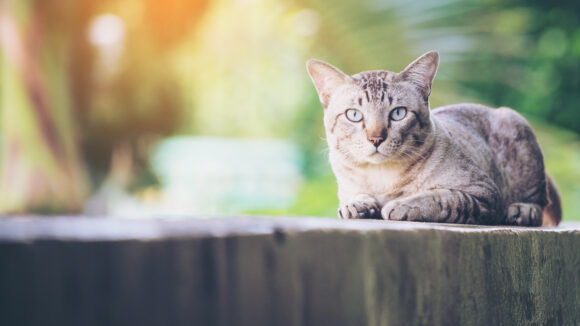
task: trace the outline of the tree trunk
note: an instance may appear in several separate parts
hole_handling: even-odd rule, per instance
[[[2,155],[0,159],[0,213],[73,213],[81,211],[88,194],[88,180],[85,166],[79,154],[78,141],[72,111],[71,90],[67,65],[70,61],[66,34],[61,29],[67,24],[54,18],[55,9],[47,9],[51,5],[59,10],[58,17],[65,17],[72,13],[75,1],[58,2],[50,1],[19,0],[15,1],[0,1],[0,40],[2,72],[0,87],[0,97],[2,144]]]

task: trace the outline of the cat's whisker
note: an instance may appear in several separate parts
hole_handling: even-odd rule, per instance
[[[421,152],[417,150],[410,148],[409,148],[404,151],[401,152],[401,154],[405,155],[406,158],[413,159],[425,159],[426,157],[426,153]]]

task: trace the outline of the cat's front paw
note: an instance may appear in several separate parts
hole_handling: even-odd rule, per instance
[[[400,200],[395,200],[388,203],[382,208],[381,213],[381,217],[386,220],[405,221],[415,221],[422,220],[422,213],[420,208],[415,206],[409,205]]]
[[[354,200],[344,205],[341,205],[338,211],[338,216],[342,219],[373,219],[380,218],[380,210],[378,202],[373,198],[369,196],[359,196]]]

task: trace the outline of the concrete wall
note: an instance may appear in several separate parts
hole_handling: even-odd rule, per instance
[[[0,218],[0,325],[580,325],[580,224],[556,228],[472,227],[405,222],[360,221],[302,218],[239,218],[168,220],[130,220],[75,218]]]

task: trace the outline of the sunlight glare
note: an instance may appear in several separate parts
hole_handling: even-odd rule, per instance
[[[319,21],[319,16],[317,12],[308,8],[297,13],[294,20],[295,27],[298,34],[304,36],[309,36],[315,34],[318,30],[320,22]]]
[[[124,40],[125,34],[125,25],[121,18],[112,14],[103,14],[94,19],[89,28],[89,38],[92,43],[98,46],[109,46],[119,44]]]
[[[101,80],[105,80],[117,71],[117,67],[122,54],[123,53],[126,28],[124,21],[118,16],[113,14],[104,14],[96,17],[89,26],[88,35],[90,42],[96,46],[99,54],[99,60],[97,64],[100,65],[97,78]]]

